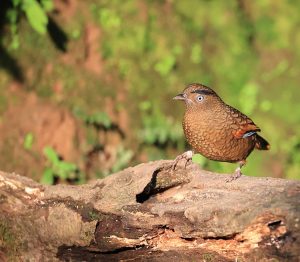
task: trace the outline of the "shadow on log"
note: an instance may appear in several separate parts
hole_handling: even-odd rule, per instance
[[[139,165],[82,186],[69,186],[65,185],[43,186],[27,178],[13,174],[0,173],[0,261],[10,260],[51,261],[213,261],[256,261],[274,259],[271,261],[300,261],[300,182],[281,179],[244,177],[230,183],[225,183],[227,175],[216,174],[201,170],[195,165],[191,165],[185,170],[179,167],[173,174],[170,170],[171,161],[157,161]]]

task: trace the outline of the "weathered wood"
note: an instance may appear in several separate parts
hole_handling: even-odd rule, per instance
[[[86,185],[78,186],[59,185],[53,186],[43,186],[24,177],[14,174],[0,173],[0,261],[4,259],[38,261],[56,260],[87,261],[217,261],[257,261],[263,259],[276,259],[280,261],[300,261],[300,182],[281,179],[244,177],[230,183],[225,183],[227,175],[216,174],[201,170],[195,165],[191,165],[185,170],[181,168],[172,173],[170,167],[171,161],[157,161],[130,168],[101,180],[94,181]]]

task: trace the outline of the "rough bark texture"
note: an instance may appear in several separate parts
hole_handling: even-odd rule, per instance
[[[269,178],[242,177],[230,183],[225,183],[226,175],[216,174],[201,170],[195,165],[191,165],[185,170],[180,167],[174,172],[170,171],[171,161],[156,161],[127,169],[103,179],[80,186],[57,185],[53,186],[43,186],[27,178],[14,174],[0,173],[0,260],[47,261],[173,261],[272,261],[300,261],[300,182]]]

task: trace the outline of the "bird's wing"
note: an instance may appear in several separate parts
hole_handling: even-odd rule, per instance
[[[231,107],[230,109],[231,113],[231,117],[232,117],[235,123],[235,127],[233,133],[234,137],[239,138],[245,138],[253,135],[261,131],[259,127],[248,117],[239,111]]]
[[[255,132],[260,132],[261,130],[251,121],[253,123],[246,123],[239,126],[238,129],[233,131],[233,133],[234,137],[239,138],[245,138],[253,135],[257,133]]]

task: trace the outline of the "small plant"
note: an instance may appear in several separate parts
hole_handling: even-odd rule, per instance
[[[214,254],[208,253],[204,253],[202,257],[204,259],[201,261],[206,262],[210,262],[214,261]]]
[[[99,177],[104,177],[109,175],[110,174],[115,173],[119,171],[128,166],[128,163],[132,160],[133,154],[132,150],[126,149],[122,146],[119,146],[117,149],[116,160],[112,167],[108,170],[105,170],[99,173]]]
[[[45,147],[44,150],[44,154],[46,157],[48,161],[48,167],[44,170],[43,175],[41,179],[41,183],[46,184],[54,184],[55,178],[59,178],[63,180],[71,179],[74,180],[80,180],[80,182],[83,182],[83,177],[78,170],[77,166],[73,163],[67,162],[62,160],[54,149],[50,147]]]
[[[100,216],[97,212],[93,211],[90,211],[88,214],[90,219],[93,220],[99,220]]]
[[[12,0],[12,8],[8,9],[6,13],[6,18],[10,26],[11,33],[12,37],[11,48],[16,50],[19,46],[18,25],[18,21],[21,14],[25,13],[27,19],[31,27],[37,32],[41,34],[45,34],[47,30],[48,18],[46,12],[53,10],[53,4],[52,0]]]
[[[146,108],[144,114],[142,121],[144,126],[140,132],[140,139],[146,144],[152,145],[155,144],[161,146],[165,145],[169,142],[177,144],[182,140],[182,129],[180,124],[175,122],[170,118],[168,118],[159,111],[157,110],[155,111],[151,108]]]
[[[118,15],[117,13],[110,9],[106,8],[100,8],[98,14],[98,18],[99,22],[104,29],[110,30],[115,28],[119,28],[121,24],[121,19]]]
[[[114,173],[119,171],[126,167],[132,158],[133,154],[134,153],[130,150],[126,150],[123,146],[119,146],[117,150],[117,160],[113,166],[111,171]]]
[[[155,64],[154,69],[163,77],[167,76],[172,70],[174,67],[176,63],[176,57],[173,55],[171,54],[164,57],[159,61]]]
[[[23,145],[24,149],[29,150],[31,150],[34,142],[34,137],[33,133],[29,132],[30,133],[27,133],[24,139]]]
[[[74,110],[74,114],[79,118],[83,120],[87,125],[92,125],[96,127],[100,127],[101,126],[107,129],[111,128],[113,124],[109,116],[106,112],[100,111],[89,115],[80,109],[79,108],[75,108]]]
[[[87,116],[86,117],[86,123],[91,125],[98,126],[103,126],[103,127],[108,129],[109,128],[112,126],[112,123],[110,118],[107,113],[103,112],[97,112],[97,113]]]

